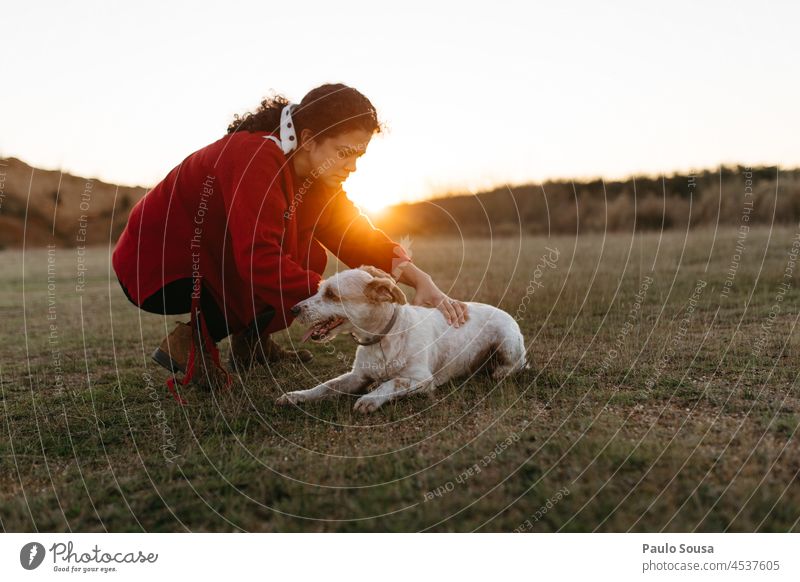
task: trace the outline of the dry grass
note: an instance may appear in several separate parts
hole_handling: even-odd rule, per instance
[[[137,312],[109,277],[107,249],[92,249],[85,292],[75,292],[76,250],[57,250],[54,289],[56,319],[48,319],[47,254],[43,249],[24,254],[12,251],[0,252],[0,308],[3,324],[0,518],[5,531],[419,531],[594,531],[797,531],[800,508],[797,430],[800,406],[796,367],[798,294],[794,280],[770,329],[764,331],[795,231],[785,228],[750,232],[729,298],[720,295],[736,242],[735,230],[579,237],[414,240],[414,260],[455,296],[495,304],[517,314],[529,344],[533,370],[496,386],[484,376],[442,387],[434,397],[403,400],[368,418],[351,412],[352,400],[285,410],[273,404],[280,391],[310,386],[344,369],[355,348],[345,337],[328,346],[314,346],[317,356],[310,366],[281,365],[238,379],[232,394],[189,393],[190,405],[180,409],[167,397],[163,375],[146,357],[174,320]],[[560,250],[556,268],[535,269],[547,246]],[[686,310],[698,279],[707,282],[691,315]],[[542,284],[527,298],[525,312],[518,311],[532,278]],[[642,279],[649,275],[654,279],[635,309]],[[293,329],[281,341],[297,341],[300,330]],[[564,487],[568,494],[547,504]]]

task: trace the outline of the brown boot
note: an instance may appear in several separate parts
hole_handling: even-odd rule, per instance
[[[174,374],[179,372],[185,373],[192,341],[192,335],[191,326],[185,323],[180,322],[176,322],[176,327],[161,343],[159,347],[152,353],[152,360]]]
[[[193,338],[191,325],[176,321],[176,327],[161,343],[152,354],[152,359],[173,374],[180,372],[185,374],[192,342],[196,341],[194,370],[192,376],[192,382],[202,388],[210,389],[224,386],[227,378],[224,370],[216,366],[209,351],[198,338]]]
[[[256,336],[248,330],[244,330],[235,334],[231,338],[231,347],[229,355],[229,366],[239,372],[246,371],[257,365],[297,359],[304,363],[308,362],[314,357],[310,351],[304,349],[296,350],[285,350],[271,339],[269,334],[263,334]]]

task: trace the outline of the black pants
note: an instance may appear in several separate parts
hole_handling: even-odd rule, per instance
[[[170,315],[190,313],[192,300],[193,281],[190,277],[171,282],[155,293],[146,298],[139,307],[146,312],[158,314]],[[223,310],[217,304],[210,294],[201,283],[200,302],[200,310],[208,328],[209,333],[215,342],[219,342],[230,334]],[[247,334],[255,336],[270,322],[275,314],[275,310],[270,306],[256,317],[246,330]],[[136,305],[125,286],[120,282],[123,291],[129,300]]]

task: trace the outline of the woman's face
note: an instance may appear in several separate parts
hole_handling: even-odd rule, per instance
[[[339,187],[356,168],[357,159],[364,154],[371,138],[372,134],[364,130],[356,129],[333,136],[304,141],[302,148],[308,153],[308,173],[314,180],[318,180],[327,186],[335,188]],[[310,130],[303,130],[303,137],[310,134]]]

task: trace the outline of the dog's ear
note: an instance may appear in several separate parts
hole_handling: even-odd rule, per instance
[[[378,268],[371,265],[363,265],[358,268],[364,271],[370,275],[374,278],[390,278],[391,276],[386,272]]]
[[[365,295],[369,300],[377,302],[394,302],[400,304],[406,304],[407,300],[402,290],[394,282],[391,278],[375,278],[368,282],[364,290]]]

